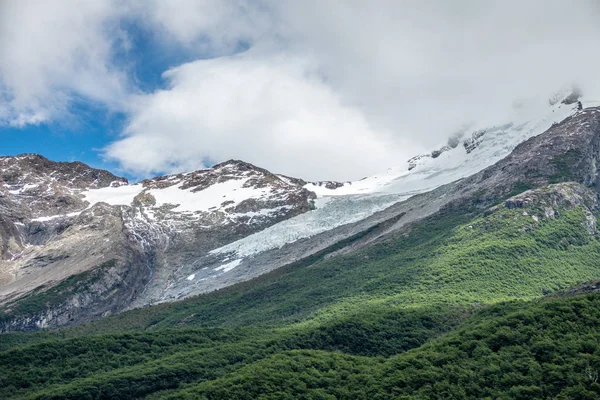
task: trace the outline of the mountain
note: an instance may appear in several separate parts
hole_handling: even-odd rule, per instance
[[[241,161],[231,161],[217,165],[210,169],[152,179],[134,185],[105,171],[95,170],[79,163],[54,163],[36,154],[0,158],[3,215],[2,232],[2,258],[0,262],[3,284],[0,290],[0,300],[19,316],[16,328],[55,326],[92,318],[122,310],[133,304],[142,305],[159,296],[179,291],[178,279],[188,283],[180,269],[209,250],[314,208],[315,194],[303,188],[303,181],[276,175]],[[53,304],[38,309],[33,319],[24,304],[42,293],[46,294],[55,293]]]
[[[464,135],[457,145],[411,164],[358,182],[308,182],[276,175],[236,160],[205,170],[155,179],[131,185],[110,177],[93,187],[88,181],[70,192],[82,209],[67,208],[7,219],[20,233],[35,219],[41,219],[45,242],[36,245],[21,239],[27,261],[54,248],[76,255],[44,262],[48,271],[58,270],[85,249],[92,257],[101,232],[111,232],[103,264],[6,300],[0,318],[4,331],[33,330],[40,325],[40,309],[50,328],[26,333],[3,333],[0,337],[0,398],[73,399],[145,398],[254,399],[306,398],[311,399],[594,399],[599,397],[600,343],[596,328],[600,322],[599,209],[600,108],[580,106],[569,97],[548,102],[545,124],[529,123],[545,131],[504,129]],[[254,229],[249,217],[260,214],[265,225]],[[24,210],[35,209],[35,199],[22,200]],[[20,188],[11,187],[10,204],[14,204]],[[139,281],[116,278],[120,272],[127,278],[139,273]],[[68,227],[60,232],[51,229],[58,222]],[[22,276],[3,288],[16,287]],[[113,277],[116,286],[108,287],[108,277]],[[90,240],[74,241],[85,233]],[[65,312],[74,320],[64,321]]]
[[[273,173],[243,161],[231,160],[204,170],[159,177],[132,184],[107,172],[90,168],[80,163],[55,163],[35,154],[0,158],[0,186],[2,213],[2,259],[0,263],[0,303],[6,316],[1,329],[6,331],[54,327],[83,322],[132,308],[179,299],[216,290],[254,278],[307,257],[354,235],[380,227],[343,252],[355,249],[436,211],[470,191],[483,190],[487,183],[450,183],[470,176],[508,155],[521,142],[539,134],[573,114],[589,120],[588,111],[581,113],[582,102],[569,101],[571,92],[563,92],[550,99],[538,99],[515,108],[509,122],[486,128],[474,125],[452,136],[447,145],[431,153],[411,159],[404,165],[356,182],[309,182]],[[494,189],[515,184],[513,177],[502,177],[494,183]]]

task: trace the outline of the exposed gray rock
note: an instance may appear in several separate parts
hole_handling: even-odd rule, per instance
[[[422,154],[424,155],[420,155],[413,157],[407,161],[408,165],[408,170],[410,171],[412,170],[425,160],[428,159],[432,158],[432,154]]]
[[[305,181],[276,175],[248,163],[232,160],[207,169],[184,174],[171,175],[144,181],[130,204],[112,205],[100,202],[91,206],[85,196],[90,190],[127,185],[127,181],[104,171],[96,170],[79,163],[55,163],[35,154],[0,158],[0,306],[9,316],[0,320],[0,331],[31,329],[83,322],[107,314],[118,312],[134,305],[138,306],[161,300],[174,290],[174,283],[185,281],[186,268],[197,258],[212,249],[314,208],[315,194],[303,188]],[[158,204],[152,190],[170,188],[177,191],[201,195],[204,189],[233,180],[243,182],[242,187],[264,194],[258,198],[249,198],[238,202],[226,201],[214,209],[195,212],[178,211],[179,204]],[[22,312],[31,296],[43,296],[56,290],[76,277],[92,276],[94,282],[81,278],[77,287],[67,288],[60,295],[61,302],[47,304],[36,311]]]
[[[340,182],[330,181],[320,181],[318,182],[314,182],[315,185],[320,187],[324,187],[328,189],[333,190],[344,186],[344,183]]]
[[[482,139],[486,132],[486,130],[480,130],[472,133],[471,137],[467,139],[463,142],[463,146],[468,154],[470,153],[481,143]]]
[[[562,100],[562,103],[568,105],[572,104],[577,103],[582,96],[582,92],[580,88],[575,86],[570,94]]]
[[[528,211],[524,211],[524,215],[531,215],[533,219],[537,222],[541,219],[552,219],[560,215],[561,210],[569,210],[579,207],[585,215],[585,221],[583,227],[592,235],[598,234],[596,216],[598,211],[599,193],[581,184],[573,182],[566,182],[564,183],[554,184],[537,189],[529,190],[508,199],[504,202],[504,206],[510,209],[520,208]]]
[[[436,158],[440,156],[443,153],[452,149],[453,147],[449,145],[446,145],[439,149],[432,152],[431,155],[432,158]]]
[[[487,208],[503,200],[508,207],[520,207],[534,218],[552,218],[560,207],[583,205],[590,210],[596,210],[600,179],[598,175],[600,152],[600,109],[592,108],[580,112],[516,147],[508,157],[477,174],[395,204],[367,218],[242,259],[232,255],[211,253],[215,249],[312,209],[315,195],[304,188],[305,181],[274,174],[241,161],[229,161],[209,169],[157,178],[143,182],[129,205],[89,204],[82,193],[91,188],[123,185],[125,181],[106,173],[90,171],[76,164],[71,178],[63,165],[55,167],[61,172],[55,174],[53,165],[30,155],[18,160],[0,159],[0,168],[3,177],[0,186],[0,303],[9,314],[0,321],[0,330],[31,329],[77,323],[132,307],[173,300],[214,290],[255,277],[307,256],[358,233],[370,231],[337,253],[349,252],[403,231],[410,223],[444,209],[465,208]],[[236,180],[265,194],[240,201],[224,200],[212,209],[199,211],[180,211],[179,204],[159,203],[156,191],[165,189],[199,193],[214,186]],[[30,295],[45,294],[76,276],[83,276],[71,294],[60,292],[62,301],[26,315],[14,314]],[[552,186],[547,191],[520,192],[562,182],[577,182]],[[596,232],[595,220],[589,219],[584,228]],[[322,186],[336,188],[344,184],[323,181]],[[534,214],[530,205],[537,207]]]

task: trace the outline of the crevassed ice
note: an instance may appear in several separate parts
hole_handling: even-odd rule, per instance
[[[311,184],[304,186],[318,194],[317,209],[279,223],[264,230],[212,251],[211,254],[224,254],[235,253],[236,257],[249,257],[265,251],[277,248],[300,239],[310,237],[342,225],[359,221],[395,203],[406,199],[416,194],[428,191],[440,186],[466,177],[478,172],[504,158],[520,143],[549,129],[553,124],[561,121],[576,112],[576,106],[558,103],[551,106],[545,98],[516,110],[514,116],[507,122],[488,129],[477,148],[468,154],[462,145],[441,154],[438,158],[429,160],[409,172],[406,167],[392,168],[382,174],[361,180],[337,189],[329,189]],[[482,128],[474,126],[473,131]]]
[[[238,266],[242,261],[242,259],[237,259],[230,262],[223,264],[213,270],[218,271],[227,272]]]
[[[223,254],[233,252],[239,257],[248,257],[270,249],[279,248],[286,244],[321,233],[342,225],[359,221],[400,201],[409,197],[409,195],[397,194],[390,195],[364,195],[342,196],[333,197],[321,202],[319,208],[281,222],[242,239],[212,251],[211,254]]]

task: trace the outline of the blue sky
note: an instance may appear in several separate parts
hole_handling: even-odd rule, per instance
[[[147,176],[123,169],[118,161],[107,159],[102,152],[105,147],[118,139],[126,124],[127,114],[114,109],[110,109],[100,102],[90,100],[83,97],[69,103],[69,117],[33,124],[26,124],[22,126],[12,126],[8,124],[0,124],[0,155],[16,155],[24,153],[37,153],[56,161],[81,161],[95,168],[106,169],[134,181]],[[111,62],[121,65],[138,92],[151,93],[164,88],[165,84],[162,74],[169,69],[193,60],[213,57],[208,53],[200,54],[173,43],[166,43],[156,38],[156,33],[137,22],[123,18],[119,24],[126,34],[129,45],[127,52],[117,48],[111,56]],[[156,174],[164,172],[157,169]],[[240,45],[239,50],[245,49]]]
[[[81,161],[93,167],[110,170],[133,181],[145,177],[123,169],[117,161],[108,159],[103,154],[103,150],[108,144],[117,140],[125,125],[127,114],[116,110],[110,110],[100,102],[91,101],[82,98],[71,103],[68,118],[36,124],[27,124],[23,126],[0,125],[0,155],[16,155],[24,153],[37,153],[56,161]],[[196,54],[177,45],[162,42],[155,37],[156,33],[134,21],[124,19],[119,22],[126,34],[131,47],[126,51],[119,49],[112,54],[112,62],[124,66],[131,81],[135,82],[136,90],[148,93],[164,88],[165,82],[162,78],[162,73],[175,66],[201,58],[211,58],[211,54]],[[157,174],[164,171],[156,171]]]
[[[55,160],[79,160],[133,179],[197,169],[235,157],[279,173],[315,180],[351,180],[403,165],[409,158],[444,144],[449,136],[467,122],[496,123],[517,98],[548,93],[576,80],[586,93],[600,93],[600,81],[596,78],[600,57],[590,50],[600,41],[600,8],[594,0],[545,0],[486,2],[476,0],[404,2],[395,1],[353,2],[289,1],[253,0],[54,0],[0,1],[0,154],[38,153]]]
[[[2,155],[16,155],[24,153],[37,153],[56,161],[81,161],[96,168],[106,169],[119,173],[120,168],[117,162],[104,160],[101,154],[101,150],[118,136],[123,124],[124,115],[111,113],[100,107],[94,107],[89,105],[79,105],[77,121],[70,121],[66,123],[44,123],[37,125],[28,125],[21,127],[0,126],[0,139],[2,143],[1,149]],[[124,173],[130,178],[136,178],[131,175]]]

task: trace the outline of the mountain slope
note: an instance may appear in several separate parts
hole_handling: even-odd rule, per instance
[[[600,248],[597,226],[599,196],[597,167],[600,154],[600,110],[591,108],[577,113],[542,134],[518,145],[508,157],[470,177],[414,196],[354,224],[329,230],[325,235],[343,237],[330,245],[318,235],[305,241],[320,240],[326,249],[252,280],[181,301],[132,310],[89,323],[52,332],[2,335],[4,352],[0,352],[0,395],[9,398],[109,398],[125,394],[132,398],[322,398],[504,398],[508,399],[595,398],[599,392],[594,377],[600,366],[596,329],[598,322],[598,283],[567,289],[584,281],[598,279]],[[548,300],[539,298],[554,293]]]
[[[289,324],[313,325],[336,320],[348,315],[364,313],[372,309],[404,309],[414,307],[460,306],[518,299],[531,299],[600,276],[596,261],[600,254],[595,220],[598,208],[596,192],[574,183],[562,183],[520,194],[486,211],[466,208],[445,210],[414,224],[376,244],[346,255],[331,256],[343,243],[313,257],[277,270],[252,281],[183,301],[130,311],[74,330],[78,332],[118,332],[122,330],[163,329],[175,326],[196,327],[235,326],[285,326]]]
[[[134,185],[105,171],[95,170],[80,163],[56,163],[36,155],[0,158],[2,169],[0,184],[2,213],[0,275],[0,302],[15,318],[5,322],[1,330],[30,329],[61,325],[88,320],[123,310],[134,304],[141,305],[171,293],[180,294],[189,287],[188,272],[180,268],[211,249],[313,208],[314,194],[303,188],[303,181],[275,176],[267,171],[239,161],[233,161],[217,165],[211,169],[153,179]]]
[[[454,199],[465,195],[463,187],[446,185],[454,181],[463,179],[489,166],[505,157],[522,141],[540,134],[566,118],[579,112],[578,104],[566,104],[560,101],[567,93],[557,94],[555,100],[539,99],[518,109],[503,123],[491,128],[474,127],[464,131],[476,135],[483,130],[485,133],[474,148],[467,133],[460,139],[455,139],[456,147],[449,147],[435,158],[428,157],[416,167],[404,166],[390,169],[384,174],[366,178],[358,182],[342,183],[326,182],[309,184],[304,186],[317,194],[317,209],[275,225],[227,245],[211,251],[212,255],[241,259],[241,267],[246,269],[246,278],[251,278],[303,258],[360,232],[387,221],[397,220],[390,229],[397,229],[406,224],[435,212]]]
[[[394,232],[453,203],[470,200],[488,204],[520,187],[533,187],[570,177],[533,180],[516,167],[491,167],[470,178],[464,178],[508,154],[520,142],[552,126],[544,137],[560,137],[566,132],[577,131],[581,142],[564,145],[584,146],[594,138],[596,122],[595,108],[579,111],[578,104],[544,100],[516,110],[511,122],[491,128],[471,127],[463,138],[452,137],[452,145],[430,156],[388,173],[384,178],[375,176],[355,183],[320,182],[312,183],[276,174],[240,161],[229,161],[205,170],[156,178],[131,185],[107,173],[95,170],[105,180],[77,183],[78,165],[70,170],[46,160],[32,174],[19,168],[8,169],[5,175],[26,183],[16,188],[8,179],[3,186],[5,204],[12,209],[5,225],[4,248],[12,248],[0,263],[5,285],[0,286],[0,303],[8,316],[20,310],[13,320],[5,320],[2,330],[31,329],[77,323],[130,308],[180,299],[222,288],[257,277],[288,264],[301,260],[358,234],[363,236],[349,247],[337,249],[339,253],[355,250]],[[520,152],[521,164],[531,163],[531,168],[543,167],[541,177],[547,177],[553,165],[543,165],[534,152],[543,150],[551,157],[569,151],[563,146],[554,148],[543,140]],[[71,175],[52,184],[61,190],[48,193],[44,206],[38,209],[35,197],[26,195],[34,189],[24,179],[54,179],[55,169]],[[552,125],[569,115],[573,115],[559,124]],[[28,307],[16,307],[21,300]],[[595,157],[584,161],[590,166]]]
[[[245,284],[194,299],[136,310],[56,333],[55,337],[86,335],[80,338],[35,344],[0,353],[3,369],[0,393],[30,398],[77,398],[94,393],[96,398],[108,398],[127,392],[131,398],[173,396],[177,398],[245,398],[295,396],[353,398],[390,398],[419,392],[422,398],[477,398],[501,395],[509,399],[547,397],[547,392],[567,398],[576,391],[594,397],[594,388],[585,374],[600,366],[600,355],[595,354],[598,296],[528,304],[519,303],[482,308],[482,304],[508,299],[534,299],[553,290],[600,275],[597,262],[600,245],[590,215],[597,216],[597,194],[577,183],[564,183],[522,193],[482,214],[449,212],[427,219],[385,242],[350,255],[294,266],[263,277],[264,281]],[[477,313],[454,333],[435,339],[466,319],[473,310]],[[513,372],[508,380],[498,380],[498,368]],[[24,344],[37,336],[8,335]],[[472,373],[487,368],[491,371],[475,381]],[[189,330],[194,326],[220,326],[229,328]],[[568,379],[542,379],[553,372]],[[582,293],[594,292],[598,286],[590,285]],[[395,356],[432,340],[429,345]],[[119,334],[131,328],[145,332]],[[526,361],[531,368],[521,368]]]
[[[492,398],[515,399],[594,399],[600,397],[600,386],[597,382],[600,359],[597,349],[600,344],[594,326],[600,322],[599,303],[600,295],[596,294],[588,297],[528,304],[512,304],[496,306],[481,313],[465,323],[460,329],[422,347],[386,360],[353,356],[316,350],[284,351],[247,365],[222,377],[201,383],[192,388],[183,390],[165,398],[231,399],[236,398],[325,398],[348,399],[477,399]]]

